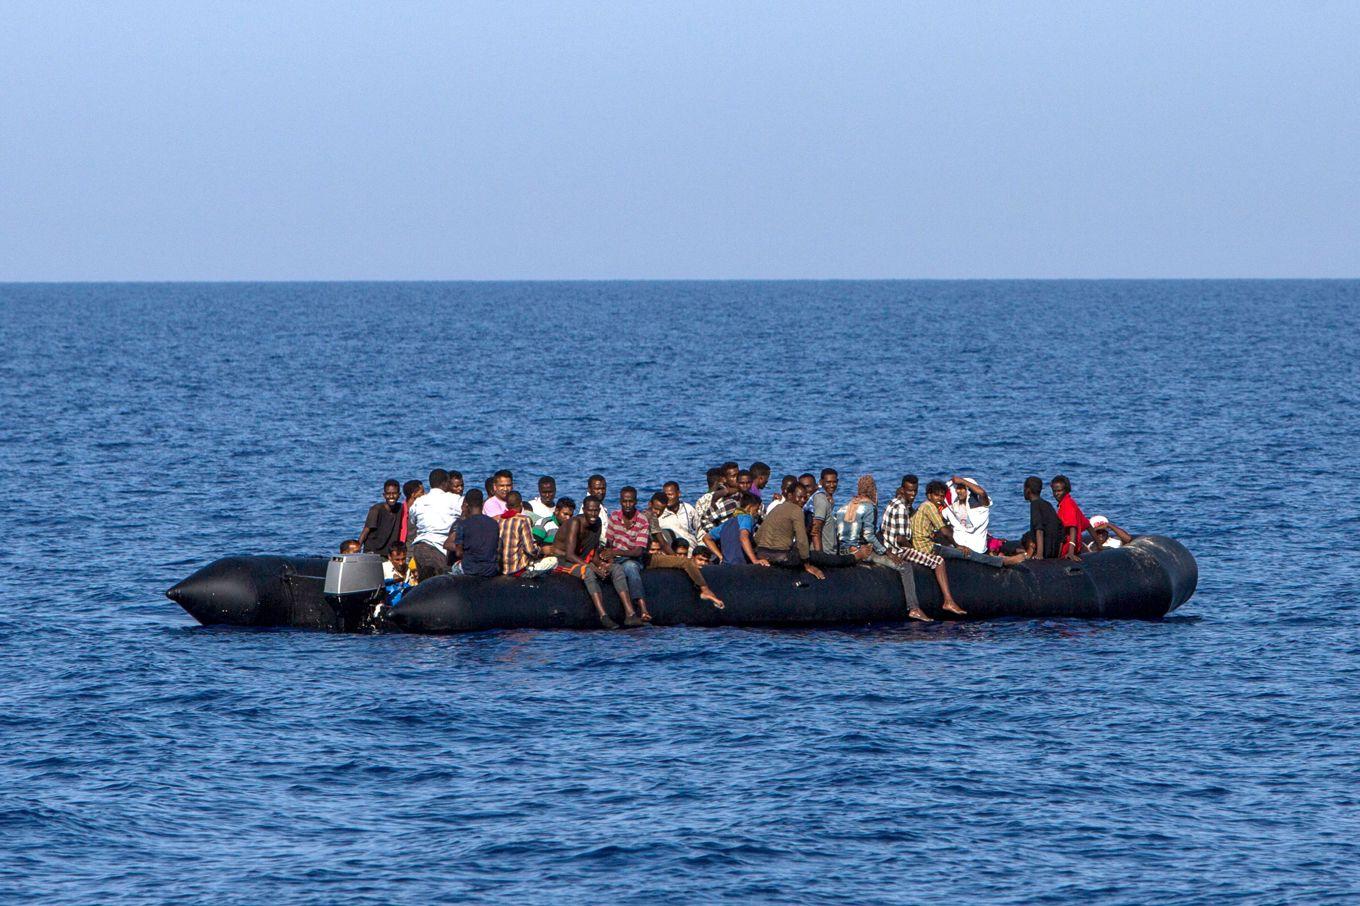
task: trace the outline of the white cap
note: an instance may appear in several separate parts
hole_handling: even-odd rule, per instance
[[[1108,518],[1102,515],[1095,515],[1089,518],[1091,529],[1105,528],[1109,523]]]

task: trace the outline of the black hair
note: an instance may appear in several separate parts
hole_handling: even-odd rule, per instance
[[[443,469],[435,468],[429,474],[428,478],[430,489],[441,488],[449,481],[449,474]]]
[[[780,493],[782,494],[787,492],[792,485],[798,484],[798,477],[787,473],[781,480],[780,487]]]
[[[389,548],[389,552],[395,551],[406,552],[407,548],[404,542],[396,541],[391,544]]]
[[[768,476],[771,474],[771,468],[766,464],[760,461],[755,461],[748,470],[753,477]]]
[[[1071,488],[1071,482],[1065,475],[1059,474],[1052,479],[1052,483],[1060,484],[1066,491],[1070,492]]]
[[[803,479],[812,479],[815,484],[816,476],[809,472],[806,472],[799,476],[798,475],[798,480],[801,485]]]
[[[830,467],[822,469],[820,476],[824,480],[827,476],[838,477],[838,471]]]
[[[718,479],[723,476],[723,469],[716,467],[707,470],[706,475],[706,479],[709,491],[712,491]]]
[[[454,470],[448,470],[448,476],[450,480],[455,479],[463,480],[464,476],[460,471]]]
[[[738,478],[744,475],[748,478],[752,478],[754,477],[749,470],[741,469],[738,473]]]
[[[506,494],[506,504],[509,509],[520,509],[523,502],[522,494],[518,491],[512,490]]]
[[[486,478],[484,484],[485,491],[488,496],[491,495],[495,479],[494,475]]]
[[[402,487],[403,495],[409,498],[411,496],[418,490],[423,490],[423,486],[421,482],[417,480],[409,480]]]
[[[663,489],[666,487],[673,486],[679,491],[680,487],[679,483],[674,480],[668,480],[662,484]]]
[[[345,548],[353,546],[351,547],[359,548],[361,543],[356,539],[348,539],[341,542],[340,549],[340,553],[345,553]]]
[[[555,488],[556,484],[555,478],[551,476],[542,476],[538,482],[538,487],[541,488],[547,483],[551,483]]]
[[[1036,496],[1042,496],[1043,484],[1042,479],[1037,476],[1030,476],[1024,479],[1023,489],[1026,494],[1032,494]]]
[[[509,478],[513,483],[513,473],[509,470],[499,470],[492,475],[493,482],[502,478]]]
[[[945,482],[938,480],[931,480],[926,487],[926,492],[927,496],[937,493],[948,493],[948,487]]]
[[[626,493],[631,492],[636,498],[637,494],[637,489],[630,485],[626,485],[620,489],[620,496]]]
[[[401,484],[395,479],[388,479],[384,482],[383,486],[384,492],[387,488],[392,487],[397,488],[400,492]]]
[[[588,495],[583,498],[581,507],[582,511],[588,503],[593,501],[603,508],[604,501],[599,497],[595,495]]]
[[[740,468],[739,464],[734,461],[726,461],[720,467],[720,471],[725,472],[732,470],[739,470]]]
[[[665,504],[667,501],[665,494],[658,492],[659,493],[654,493],[650,499],[650,502],[655,503],[660,503]]]
[[[587,488],[592,483],[597,481],[602,482],[607,484],[605,477],[602,475],[597,473],[589,476],[586,482]]]
[[[754,505],[759,505],[761,502],[760,498],[753,494],[746,492],[739,495],[738,506],[742,509]]]
[[[571,507],[574,511],[576,508],[576,503],[574,499],[570,497],[559,497],[556,501],[554,507],[555,509],[567,506]]]
[[[672,543],[672,549],[678,554],[684,551],[690,550],[690,544],[685,538],[676,538]]]
[[[919,486],[919,478],[914,474],[907,474],[902,477],[900,486],[908,484]]]
[[[484,504],[485,499],[483,493],[480,489],[473,488],[467,492],[464,498],[464,505],[470,508],[474,507],[481,508]]]
[[[702,555],[712,560],[713,555],[712,550],[705,545],[697,545],[694,547],[693,556],[696,557]]]

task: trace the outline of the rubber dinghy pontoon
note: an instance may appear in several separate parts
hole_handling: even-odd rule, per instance
[[[373,555],[330,557],[231,556],[207,565],[166,593],[202,624],[352,631],[370,629],[416,633],[450,633],[497,629],[598,628],[598,620],[581,581],[565,576],[478,578],[448,575],[431,578],[415,587],[375,627],[369,617],[381,592],[381,581],[346,585],[338,576],[348,562],[361,557],[367,570],[381,569],[381,561]],[[951,591],[969,614],[961,618],[942,612],[940,594],[932,572],[913,567],[915,597],[928,615],[948,619],[1035,618],[1160,619],[1192,596],[1198,579],[1195,558],[1173,538],[1143,535],[1121,548],[1088,555],[1079,562],[1060,560],[1031,561],[1007,569],[955,558],[946,561]],[[827,570],[824,582],[800,571],[758,565],[706,567],[704,576],[727,606],[720,611],[701,599],[682,571],[661,569],[643,571],[647,600],[655,625],[749,626],[879,623],[906,621],[907,593],[896,569],[861,564]],[[621,605],[607,582],[604,601],[613,619],[622,621]]]

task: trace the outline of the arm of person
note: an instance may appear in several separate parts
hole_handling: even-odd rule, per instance
[[[1044,559],[1044,552],[1045,534],[1042,528],[1034,528],[1035,548],[1035,553],[1032,559]]]
[[[722,563],[722,555],[720,546],[717,540],[713,539],[710,533],[705,533],[702,538],[704,544],[712,553],[714,558],[714,562],[718,563]]]
[[[951,477],[951,484],[957,483],[966,486],[975,495],[979,498],[979,501],[982,506],[990,506],[990,499],[985,489],[975,482],[957,475]]]
[[[366,517],[364,525],[358,537],[358,541],[362,550],[362,548],[368,537],[377,527],[377,519],[376,521],[374,510],[371,508]]]
[[[445,551],[453,555],[454,560],[461,560],[463,557],[462,545],[458,536],[458,524],[456,523],[450,530],[443,544]]]
[[[802,560],[807,561],[809,557],[810,547],[806,527],[801,513],[795,513],[792,522],[796,545],[797,549]]]
[[[579,533],[579,524],[574,517],[564,526],[559,529],[558,534],[559,543],[557,545],[560,555],[566,562],[575,564],[587,561],[576,553]]]
[[[1113,523],[1107,523],[1106,528],[1117,537],[1121,544],[1129,544],[1134,540],[1132,536],[1124,530]]]
[[[1080,550],[1080,529],[1076,526],[1065,526],[1065,543],[1068,547],[1068,552],[1064,558],[1075,561],[1080,560],[1079,552]]]
[[[749,562],[762,566],[770,566],[769,561],[758,557],[753,546],[750,532],[743,528],[740,532],[740,540],[741,546]]]

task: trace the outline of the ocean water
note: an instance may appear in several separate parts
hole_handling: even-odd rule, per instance
[[[1360,637],[1356,625],[1360,524],[1360,282],[949,282],[0,285],[0,468],[11,540],[0,558],[0,894],[3,902],[628,903],[792,902],[805,903],[1354,903],[1360,895]],[[1022,478],[1067,473],[1086,512],[1181,539],[1200,561],[1199,593],[1158,623],[1035,621],[783,631],[658,628],[626,633],[502,632],[440,638],[198,628],[162,591],[204,563],[231,552],[326,553],[357,531],[384,478],[422,477],[435,465],[479,477],[509,466],[524,487],[546,472],[577,497],[591,471],[648,491],[675,477],[692,499],[710,463],[767,460],[778,473],[836,466],[846,482],[870,472],[888,494],[902,473],[972,475],[994,493],[994,528],[1011,535],[1023,528]]]

